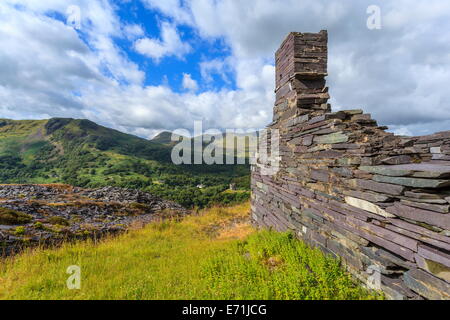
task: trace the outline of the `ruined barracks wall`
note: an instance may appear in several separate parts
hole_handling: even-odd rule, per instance
[[[381,288],[391,299],[450,299],[450,131],[419,137],[400,137],[388,132],[361,110],[331,112],[325,78],[327,71],[327,31],[316,34],[290,33],[276,53],[276,102],[274,110],[274,120],[268,129],[280,129],[280,169],[275,175],[262,175],[260,163],[252,167],[252,214],[254,222],[261,227],[270,227],[280,231],[293,230],[299,238],[341,259],[346,266],[357,278],[366,283],[374,266],[379,269],[381,276]]]

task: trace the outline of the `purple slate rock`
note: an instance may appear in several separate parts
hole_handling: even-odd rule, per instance
[[[426,259],[434,261],[439,263],[445,266],[450,268],[450,255],[438,250],[428,246],[424,245],[419,245],[418,251],[418,255]]]
[[[450,230],[450,214],[443,214],[421,209],[411,207],[400,204],[397,202],[395,205],[387,208],[386,211],[397,216],[406,218],[415,221],[426,223],[443,229]]]
[[[394,165],[411,163],[412,159],[410,156],[406,155],[403,155],[399,156],[395,156],[382,159],[381,162],[384,164]]]
[[[393,195],[401,195],[405,189],[403,186],[396,185],[383,183],[360,179],[356,179],[351,182],[351,186],[354,183],[356,187],[358,187],[369,190],[382,193]]]
[[[431,300],[450,300],[450,285],[446,282],[442,280],[435,277],[427,272],[417,269],[412,269],[405,273],[404,277],[404,281],[407,287],[423,296],[424,297]]]

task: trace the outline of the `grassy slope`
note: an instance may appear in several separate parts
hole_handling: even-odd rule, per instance
[[[230,208],[213,208],[179,222],[166,222],[156,223],[113,239],[108,239],[97,245],[87,242],[67,245],[59,249],[30,251],[0,264],[0,298],[5,299],[371,299],[376,298],[354,284],[335,260],[325,257],[319,250],[311,250],[288,234],[254,230],[247,222],[249,204],[245,204]],[[66,268],[71,265],[80,265],[82,272],[81,290],[67,290],[66,285]]]

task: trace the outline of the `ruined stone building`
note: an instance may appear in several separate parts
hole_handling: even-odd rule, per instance
[[[339,257],[350,272],[365,284],[376,285],[376,280],[389,299],[450,299],[450,131],[417,137],[401,137],[388,132],[362,110],[332,111],[328,103],[329,96],[325,81],[327,74],[327,31],[315,34],[290,33],[276,53],[276,99],[273,121],[268,128],[270,132],[278,130],[279,138],[273,135],[267,146],[279,143],[279,168],[273,172],[263,170],[271,159],[261,159],[252,168],[252,214],[254,223],[262,227],[270,227],[280,231],[292,230],[299,238],[329,254]]]

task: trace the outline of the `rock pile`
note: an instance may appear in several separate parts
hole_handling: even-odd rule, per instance
[[[139,203],[154,204],[163,203],[160,198],[156,196],[139,190],[135,190],[125,189],[114,187],[107,187],[91,190],[84,191],[82,194],[86,197],[104,201],[115,202],[129,203],[134,202]]]
[[[50,245],[73,239],[98,238],[106,234],[112,234],[125,231],[129,226],[138,223],[142,225],[157,219],[185,215],[188,211],[176,203],[166,201],[155,196],[141,191],[108,187],[99,189],[89,190],[63,185],[0,185],[0,255],[9,255],[25,247],[32,246],[39,244]],[[13,222],[16,214],[20,215],[24,219]]]
[[[273,122],[268,129],[278,129],[281,137],[268,143],[279,143],[280,169],[273,175],[265,175],[263,169],[269,161],[262,159],[252,169],[252,213],[254,221],[259,226],[275,228],[280,231],[293,230],[301,239],[341,259],[354,275],[370,287],[381,289],[391,299],[450,299],[450,131],[419,137],[401,137],[389,133],[367,114],[360,110],[332,112],[328,102],[328,90],[325,86],[327,33],[323,31],[317,34],[291,33],[276,54],[277,68],[277,96]]]
[[[46,199],[50,199],[74,191],[74,188],[70,186],[60,185],[0,185],[0,199],[24,199],[29,200],[33,198]]]

